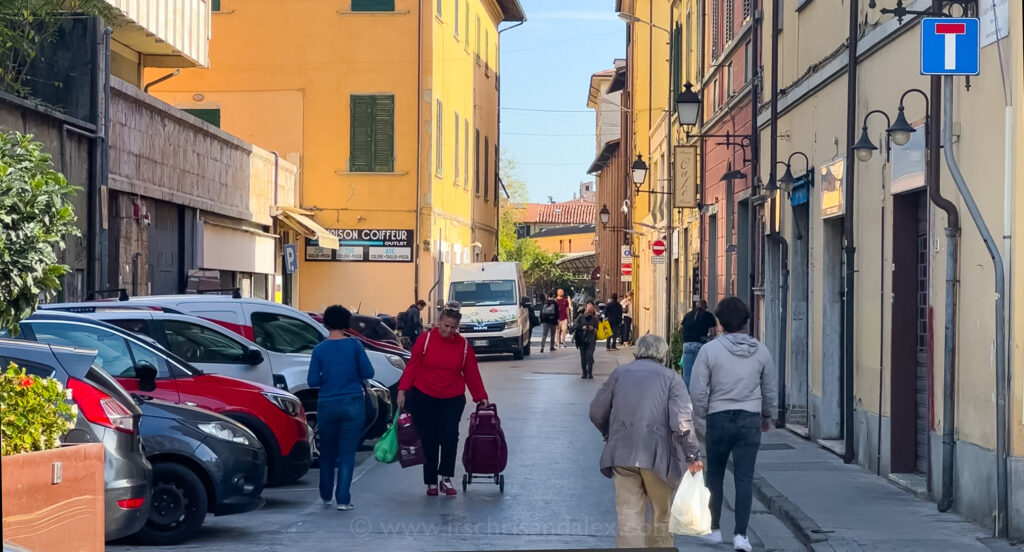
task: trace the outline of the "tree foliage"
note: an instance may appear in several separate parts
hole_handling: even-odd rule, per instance
[[[116,10],[104,0],[0,0],[0,90],[22,97],[28,97],[30,93],[27,81],[32,63],[43,46],[53,41],[57,36],[61,19],[70,13],[102,16],[108,22],[113,22],[116,16]]]
[[[501,168],[502,179],[509,197],[503,197],[500,204],[499,259],[503,261],[515,261],[521,264],[526,285],[545,293],[560,288],[568,291],[575,288],[575,280],[571,274],[556,264],[561,255],[544,251],[535,240],[517,237],[517,229],[525,214],[525,206],[528,201],[528,192],[526,184],[520,177],[514,160],[506,155]]]
[[[14,132],[0,133],[0,275],[0,328],[17,335],[19,321],[30,315],[36,308],[41,296],[49,296],[61,288],[60,279],[70,268],[57,262],[56,248],[63,248],[66,237],[80,235],[73,208],[68,199],[78,189],[68,184],[64,176],[53,169],[50,155],[44,152],[42,144],[33,140],[32,136]]]

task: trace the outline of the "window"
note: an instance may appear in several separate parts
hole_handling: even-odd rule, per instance
[[[497,142],[494,147],[494,196],[496,203],[499,199],[499,162],[498,147]]]
[[[490,194],[490,155],[489,138],[485,136],[484,139],[484,154],[485,162],[483,179],[484,193],[484,198],[486,202],[489,198]]]
[[[485,39],[484,50],[484,56],[485,68],[490,68],[490,38],[489,29],[484,32]]]
[[[454,183],[457,188],[459,183],[460,169],[460,118],[457,111],[454,115],[454,127],[455,131],[454,138]]]
[[[222,11],[221,10],[221,0],[211,0],[211,11],[216,12]]]
[[[443,102],[439,99],[437,100],[436,117],[435,150],[435,173],[438,178],[443,177],[443,126]]]
[[[676,25],[673,30],[671,41],[671,57],[672,85],[673,97],[682,90],[682,26]],[[670,110],[675,110],[674,104],[670,108]]]
[[[734,15],[734,8],[735,0],[726,0],[725,30],[725,43],[727,44],[733,41],[735,28]]]
[[[219,108],[214,109],[184,109],[184,111],[218,128],[221,126],[221,113]]]
[[[25,370],[26,374],[43,378],[53,377],[56,372],[55,368],[20,359],[5,357],[0,357],[0,365],[6,370],[10,363],[15,363],[21,368]]]
[[[480,171],[480,133],[479,129],[475,129],[474,169],[475,177],[475,192],[478,196],[481,192]]]
[[[350,100],[351,131],[350,154],[350,172],[394,172],[394,95],[351,95]]]
[[[468,0],[466,0],[464,6],[464,36],[465,40],[464,45],[467,52],[469,51],[470,47],[470,13],[469,4]]]
[[[742,13],[743,21],[746,22],[751,18],[752,14],[752,0],[743,0]]]
[[[745,53],[744,76],[744,83],[748,82],[752,79],[754,67],[756,62],[753,58],[753,41],[747,41],[745,45]]]
[[[135,378],[135,364],[129,351],[126,340],[121,336],[113,332],[92,326],[62,323],[31,323],[31,328],[37,341],[54,345],[62,345],[97,350],[95,365],[114,377]],[[165,367],[162,373],[158,373],[158,377],[169,377]],[[162,365],[156,364],[159,372]]]
[[[476,45],[475,52],[479,62],[481,55],[481,19],[478,15],[476,18]]]
[[[265,312],[255,312],[251,317],[254,333],[254,342],[264,348],[273,352],[286,353],[310,354],[315,346],[322,340],[322,335],[317,329],[305,322],[288,316]]]
[[[469,190],[470,182],[470,171],[469,167],[470,159],[470,129],[468,117],[464,122],[464,179],[464,187],[467,192]]]
[[[450,287],[449,298],[460,303],[462,307],[516,305],[516,294],[517,282],[513,280],[486,280],[484,281],[460,282],[453,282]]]
[[[127,342],[136,366],[147,363],[157,369],[157,378],[161,377],[165,378],[170,376],[166,366],[166,360],[154,351],[138,343],[130,341]]]
[[[169,350],[179,356],[192,363],[244,364],[244,357],[247,350],[239,342],[229,338],[217,331],[198,324],[174,320],[163,320],[163,326]]]
[[[150,328],[148,320],[138,319],[115,319],[104,321],[133,333],[149,336],[150,335]]]
[[[725,67],[726,71],[726,80],[724,94],[724,100],[728,101],[727,100],[732,97],[734,90],[734,82],[733,77],[734,73],[733,68],[734,70],[733,60],[730,60],[730,63]]]
[[[460,0],[454,0],[453,5],[454,9],[453,13],[454,15],[453,20],[455,32],[455,38],[458,39],[460,38],[460,19],[459,14],[460,4]]]
[[[395,11],[395,4],[394,0],[352,0],[352,11]]]
[[[437,0],[436,5],[436,14],[438,18],[442,18],[443,16],[443,0]]]

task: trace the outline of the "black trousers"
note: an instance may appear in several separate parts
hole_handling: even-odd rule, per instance
[[[455,466],[459,439],[459,424],[466,405],[466,397],[462,395],[453,398],[441,399],[432,397],[414,388],[407,394],[406,407],[413,417],[413,421],[423,447],[426,461],[423,466],[423,480],[426,485],[437,485],[439,477],[454,477]]]
[[[616,344],[624,342],[621,336],[622,325],[622,321],[610,321],[610,325],[612,330],[612,336],[609,337],[606,342],[606,347],[609,349],[615,348],[618,345]]]
[[[710,505],[712,520],[712,529],[720,528],[725,474],[730,454],[733,460],[733,470],[736,493],[735,502],[735,534],[746,536],[752,507],[752,481],[761,438],[760,424],[761,418],[759,413],[736,410],[731,410],[707,415],[707,433],[706,438],[707,462],[706,483],[711,495]]]
[[[594,355],[596,347],[596,341],[593,337],[582,341],[579,346],[581,361],[582,375],[585,377],[593,375],[594,359]]]

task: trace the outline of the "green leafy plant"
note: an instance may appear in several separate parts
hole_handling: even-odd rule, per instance
[[[680,365],[680,361],[683,355],[683,349],[684,341],[681,326],[677,326],[673,331],[671,336],[669,356],[668,361],[669,367],[681,373],[682,369]]]
[[[11,363],[6,371],[0,377],[0,453],[4,456],[23,453],[41,451],[59,447],[61,437],[75,426],[78,414],[77,406],[71,403],[71,391],[67,389],[57,380],[29,375],[22,369]]]
[[[81,234],[75,225],[76,217],[68,198],[79,189],[68,184],[64,176],[53,169],[50,155],[43,152],[43,145],[33,140],[32,136],[14,132],[0,133],[0,275],[0,330],[7,329],[13,336],[19,333],[18,322],[31,314],[37,306],[41,297],[48,297],[61,288],[60,277],[69,271],[69,267],[58,263],[56,248],[63,248],[65,238]]]
[[[116,21],[117,10],[104,0],[0,0],[0,90],[22,97],[30,97],[28,82],[31,64],[44,45],[53,41],[58,32],[61,19],[71,14],[100,15],[108,22]]]

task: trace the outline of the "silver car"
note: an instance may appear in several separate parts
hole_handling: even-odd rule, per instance
[[[63,443],[103,443],[105,451],[104,473],[105,491],[105,539],[110,541],[136,533],[144,526],[149,515],[152,469],[142,450],[139,423],[142,413],[132,398],[116,381],[103,371],[92,366],[96,352],[20,340],[0,339],[0,367],[5,369],[11,361],[32,375],[55,378],[72,391],[80,413],[75,426],[63,439]]]

